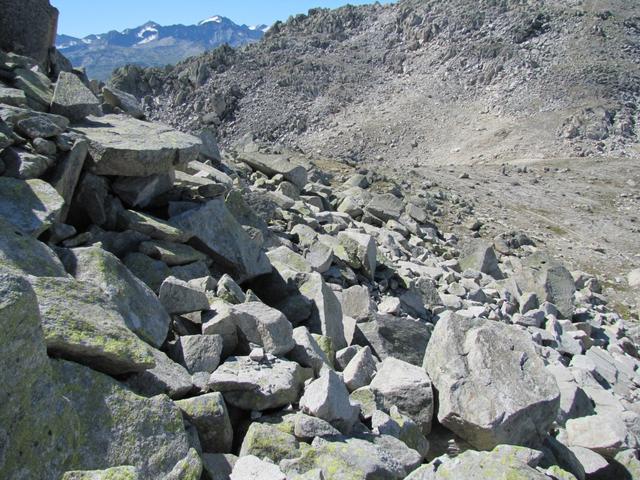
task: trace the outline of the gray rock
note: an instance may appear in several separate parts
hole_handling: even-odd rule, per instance
[[[57,152],[57,148],[55,142],[40,138],[32,140],[32,144],[36,152],[42,155],[49,156],[54,156]]]
[[[79,139],[57,164],[50,180],[51,184],[64,200],[65,204],[60,215],[60,221],[65,221],[67,217],[78,182],[88,151],[88,145],[86,141]]]
[[[431,336],[432,326],[423,321],[397,317],[389,315],[376,315],[373,321],[357,324],[354,343],[370,346],[373,352],[379,359],[383,360],[389,357],[394,357],[414,365],[422,365],[425,350]]]
[[[278,426],[267,423],[260,423],[256,422],[251,424],[243,440],[239,454],[241,458],[248,455],[252,455],[261,458],[266,459],[277,464],[282,460],[297,457],[299,454],[300,445],[296,437],[281,430]]]
[[[261,460],[257,457],[249,455],[238,459],[229,478],[232,480],[288,480],[279,468],[279,467],[271,463]]]
[[[65,472],[61,480],[139,480],[139,472],[135,467],[129,466],[124,466],[122,467],[115,467],[103,470],[81,471],[75,471]]]
[[[243,152],[239,157],[240,160],[250,166],[254,169],[263,173],[271,177],[278,174],[282,175],[286,180],[292,183],[301,190],[306,186],[308,180],[307,176],[307,172],[305,168],[299,165],[292,163],[287,157],[279,155],[270,155],[258,153],[247,153]]]
[[[18,148],[9,147],[1,153],[1,158],[5,166],[4,176],[25,180],[35,179],[44,175],[54,163],[53,159],[44,155],[34,154]]]
[[[41,138],[50,138],[59,135],[65,131],[68,125],[68,119],[66,124],[60,122],[48,115],[34,115],[18,121],[16,125],[16,130],[22,135],[30,139]]]
[[[169,266],[183,266],[194,262],[207,260],[207,256],[187,245],[172,242],[154,241],[149,241],[140,243],[139,250],[150,257],[161,261]]]
[[[352,345],[336,352],[334,364],[336,370],[341,371],[345,369],[348,364],[363,347],[356,345]]]
[[[529,336],[515,327],[496,322],[479,319],[464,319],[454,315],[440,319],[436,326],[425,354],[424,365],[438,394],[438,420],[446,427],[479,449],[488,449],[502,443],[527,445],[540,443],[558,414],[560,396],[556,381],[546,370]]]
[[[631,437],[623,420],[619,415],[609,414],[600,414],[580,418],[568,420],[566,424],[568,446],[573,447],[577,446],[587,448],[605,457],[610,459],[614,458],[617,453],[630,448],[635,448],[634,441]]]
[[[177,314],[188,313],[206,310],[209,308],[209,302],[206,293],[192,286],[187,282],[183,281],[171,276],[164,280],[159,291],[159,300],[169,314]]]
[[[38,71],[25,68],[17,68],[14,72],[15,76],[13,80],[14,86],[25,92],[29,107],[39,111],[47,111],[52,99],[52,87],[51,82],[46,75]]]
[[[147,256],[141,253],[129,253],[124,259],[125,266],[139,279],[143,282],[154,292],[158,293],[165,279],[171,276],[171,269],[163,262],[154,260]]]
[[[143,371],[155,365],[151,348],[128,329],[124,319],[102,291],[90,284],[85,284],[69,278],[43,278],[33,278],[32,285],[37,295],[47,350],[50,355],[78,362],[100,371],[114,375]]]
[[[131,207],[145,208],[151,204],[159,196],[168,192],[173,186],[175,179],[175,174],[173,170],[164,173],[141,177],[118,177],[112,184],[113,192],[127,205]]]
[[[152,353],[155,363],[155,367],[139,373],[132,375],[126,380],[126,384],[135,392],[146,397],[151,397],[162,394],[165,394],[173,399],[183,398],[193,389],[193,385],[190,374],[184,367],[170,359],[167,355],[158,350],[152,349]]]
[[[349,437],[342,437],[316,438],[312,443],[312,448],[306,449],[300,458],[281,462],[282,469],[290,476],[303,473],[316,468],[321,469],[326,480],[353,479],[373,480],[378,479],[401,480],[420,465],[421,457],[417,452],[409,448],[401,441],[389,436],[376,436],[366,435],[361,438]]]
[[[243,229],[226,207],[223,199],[214,199],[199,208],[191,210],[171,218],[171,223],[177,227],[193,235],[199,244],[199,250],[205,251],[209,254],[239,282],[243,282],[263,274],[269,273],[272,268],[265,254]]]
[[[307,415],[299,412],[295,417],[294,429],[294,433],[296,437],[304,441],[312,441],[315,437],[334,436],[340,435],[340,432],[329,423],[319,418]]]
[[[303,326],[293,329],[292,336],[295,344],[293,349],[288,354],[289,358],[304,367],[312,368],[317,377],[323,368],[331,368],[329,360],[307,328]]]
[[[223,349],[222,356],[227,357],[233,354],[236,350],[238,343],[238,335],[234,315],[231,305],[221,300],[215,300],[210,306],[210,310],[202,314],[202,333],[209,335],[219,335],[223,341]]]
[[[113,87],[105,86],[102,90],[104,101],[110,106],[119,108],[126,113],[134,118],[139,119],[144,118],[144,113],[139,102],[135,96],[117,89]]]
[[[237,456],[230,454],[205,454],[202,455],[203,464],[205,472],[209,475],[210,480],[229,480],[229,477],[237,460]]]
[[[115,256],[96,247],[74,249],[65,253],[63,260],[68,270],[79,280],[97,285],[115,304],[121,314],[125,319],[127,326],[141,338],[156,348],[162,345],[167,335],[170,321],[170,317],[153,292],[127,269]]]
[[[128,117],[113,115],[107,115],[103,117],[91,117],[84,123],[74,128],[88,138],[90,158],[89,165],[92,172],[98,175],[109,175],[142,177],[170,172],[176,165],[184,165],[197,158],[201,143],[198,138],[174,130],[161,124],[144,122]]]
[[[430,379],[423,369],[400,360],[389,357],[382,364],[370,385],[378,403],[388,410],[394,406],[414,420],[421,428],[425,435],[430,432],[434,409],[434,395]]]
[[[640,269],[637,269],[630,271],[627,277],[628,283],[631,288],[635,288],[640,287]]]
[[[377,366],[369,347],[365,347],[357,353],[344,369],[343,374],[343,380],[349,391],[352,392],[362,387],[369,385],[376,374]]]
[[[341,298],[341,302],[343,314],[352,318],[359,322],[369,321],[373,317],[375,310],[375,305],[370,297],[369,289],[365,286],[356,285],[342,291]]]
[[[390,435],[402,441],[405,445],[419,453],[425,459],[429,451],[430,445],[420,427],[409,417],[399,412],[398,408],[394,406],[389,411],[389,415],[378,410],[373,413],[372,420],[372,430],[382,435]]]
[[[172,471],[163,479],[168,480],[199,479],[203,472],[203,465],[200,456],[195,448],[191,448],[186,456],[176,464]]]
[[[434,480],[457,479],[491,480],[499,478],[530,480],[549,480],[547,476],[527,464],[518,453],[529,450],[523,447],[501,445],[490,452],[483,452],[467,451],[451,459],[444,457],[441,462],[435,462],[420,468],[407,477],[406,480]]]
[[[391,220],[398,220],[404,211],[404,202],[397,197],[389,193],[384,194],[376,194],[366,206],[366,211],[370,214],[384,222]]]
[[[12,88],[0,87],[0,104],[10,105],[17,107],[27,107],[27,99],[25,93],[21,90]]]
[[[109,229],[115,229],[118,215],[123,208],[119,201],[113,202],[114,198],[109,195],[109,181],[104,177],[99,177],[89,173],[84,173],[77,186],[77,190],[69,212],[69,218],[71,222],[83,223],[89,220],[95,225]],[[126,230],[125,225],[119,230]]]
[[[150,239],[147,236],[138,232],[127,230],[123,232],[111,232],[105,231],[96,226],[92,226],[89,231],[94,241],[102,243],[102,248],[120,258],[125,257],[129,252],[137,250],[141,242]]]
[[[81,120],[90,115],[98,115],[101,114],[100,103],[93,93],[89,90],[74,73],[61,72],[58,77],[51,105],[51,113],[62,115],[72,120]]]
[[[608,468],[609,464],[605,458],[590,449],[578,446],[574,446],[569,448],[576,457],[584,469],[585,474],[590,477],[605,473],[604,471]]]
[[[216,291],[216,296],[225,301],[232,304],[238,304],[246,302],[246,296],[242,289],[235,281],[232,277],[226,274],[219,279]]]
[[[308,385],[299,403],[301,411],[308,414],[322,419],[328,422],[339,430],[344,433],[349,433],[358,419],[360,410],[358,406],[352,404],[349,398],[349,394],[343,382],[337,374],[331,370],[327,370],[321,377]]]
[[[305,255],[307,260],[315,272],[316,271],[322,274],[329,270],[333,262],[334,255],[333,254],[333,249],[321,243],[316,243],[311,245],[307,254]]]
[[[262,362],[253,361],[248,357],[230,357],[212,374],[209,380],[209,386],[211,390],[221,392],[227,403],[244,410],[254,410],[261,411],[283,407],[297,401],[303,388],[304,382],[312,376],[312,370],[300,367],[297,363],[284,360],[269,355]]]
[[[549,302],[555,305],[560,313],[564,318],[571,319],[574,311],[573,296],[575,292],[575,283],[571,274],[565,267],[549,257],[541,254],[534,254],[522,261],[522,266],[515,271],[514,278],[520,290],[526,292],[535,292],[541,302]]]
[[[185,418],[196,428],[203,451],[207,453],[230,453],[233,441],[233,430],[227,408],[221,393],[214,392],[193,398],[177,401],[176,404],[181,410]]]
[[[549,365],[545,368],[553,374],[557,382],[560,392],[560,407],[557,419],[559,425],[564,426],[567,420],[595,414],[592,402],[585,392],[577,383],[570,369],[559,364]]]
[[[21,233],[0,215],[0,268],[11,271],[20,275],[32,275],[38,277],[66,277],[67,273],[59,259],[51,249],[31,236]]]
[[[24,181],[0,176],[0,216],[10,223],[21,233],[37,237],[51,227],[52,223],[58,220],[63,206],[64,201],[51,185],[41,180],[36,179]]]
[[[346,230],[339,233],[337,239],[346,252],[348,258],[348,262],[351,267],[357,269],[362,269],[366,276],[372,280],[374,278],[376,266],[377,249],[375,240],[369,235],[353,231]]]
[[[122,210],[118,215],[118,223],[122,230],[129,229],[147,235],[153,239],[164,241],[183,243],[189,240],[193,234],[183,229],[165,221],[147,214],[130,210]]]
[[[484,273],[491,276],[496,279],[503,279],[504,275],[500,270],[498,261],[493,246],[489,243],[481,241],[476,241],[466,246],[461,254],[460,262],[460,267],[464,270],[471,270]]]
[[[346,347],[347,345],[344,332],[343,317],[342,309],[339,301],[334,293],[324,281],[322,277],[319,273],[313,273],[308,275],[308,279],[300,288],[301,293],[313,301],[313,307],[311,317],[309,323],[309,328],[312,333],[319,333],[327,336],[332,339],[334,348],[339,349]]]
[[[177,341],[170,349],[170,353],[171,357],[186,368],[192,374],[199,372],[213,373],[219,365],[223,346],[223,341],[221,337],[217,335],[189,335],[180,337]]]
[[[232,307],[232,311],[234,315],[234,321],[239,331],[246,341],[263,347],[266,353],[270,353],[275,356],[281,356],[291,351],[295,345],[292,335],[292,328],[291,324],[281,312],[262,303],[258,302],[249,302]]]
[[[147,399],[134,394],[109,377],[79,365],[63,361],[54,361],[54,379],[60,386],[60,394],[65,398],[77,417],[72,429],[75,442],[80,442],[73,459],[67,467],[68,470],[102,469],[122,465],[130,465],[138,468],[141,478],[162,478],[171,472],[176,464],[188,455],[189,446],[180,411],[165,395]]]

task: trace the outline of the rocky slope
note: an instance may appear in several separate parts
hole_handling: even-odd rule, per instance
[[[431,1],[402,0],[395,5],[348,7],[332,11],[317,9],[275,27],[261,43],[237,51],[221,50],[184,62],[171,70],[119,71],[113,78],[114,85],[146,98],[150,115],[186,131],[205,124],[215,125],[223,145],[232,145],[247,134],[361,162],[371,159],[446,163],[558,156],[579,156],[606,153],[637,155],[639,8],[634,2],[477,1],[465,0]],[[196,82],[195,72],[207,72]]]
[[[209,129],[190,135],[144,120],[134,98],[114,88],[97,89],[77,72],[63,71],[50,79],[34,59],[0,52],[0,316],[1,328],[0,373],[1,477],[14,479],[293,480],[501,478],[541,479],[639,478],[640,332],[629,316],[611,310],[598,277],[570,271],[523,232],[503,232],[489,241],[459,237],[441,227],[445,215],[468,219],[473,206],[432,182],[410,179],[398,184],[380,172],[350,166],[335,159],[249,143],[221,155]],[[630,282],[639,287],[638,271]]]
[[[162,66],[175,64],[189,57],[198,55],[224,44],[236,47],[260,40],[263,35],[265,26],[252,27],[236,24],[228,18],[215,15],[194,25],[179,25],[163,26],[153,22],[148,22],[136,28],[127,29],[122,32],[112,31],[102,34],[94,34],[81,38],[64,35],[57,35],[56,46],[77,67],[84,67],[89,77],[93,79],[106,80],[116,68],[129,64],[145,66]]]

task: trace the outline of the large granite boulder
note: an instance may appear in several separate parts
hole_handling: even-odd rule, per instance
[[[55,278],[43,277],[32,280],[32,285],[38,297],[44,334],[48,353],[53,356],[75,361],[100,371],[113,375],[143,371],[156,365],[150,347],[133,333],[126,325],[125,320],[114,305],[98,287],[67,278]]]
[[[223,199],[217,198],[210,201],[198,208],[192,209],[171,218],[171,224],[194,236],[192,240],[199,249],[208,252],[220,266],[228,270],[235,280],[241,283],[252,278],[271,272],[272,268],[267,257],[256,242],[247,234],[226,207]]]
[[[201,445],[204,452],[213,453],[228,453],[231,451],[233,439],[233,431],[227,408],[221,393],[215,392],[188,399],[177,401],[176,403],[181,410],[184,418],[196,428]]]
[[[502,443],[527,446],[541,443],[558,414],[560,394],[555,378],[546,370],[528,334],[512,326],[482,319],[466,319],[454,315],[441,319],[436,325],[426,351],[424,365],[438,394],[438,420],[446,427],[479,449],[491,449]]]
[[[196,159],[202,142],[198,138],[180,132],[161,124],[144,122],[130,117],[114,115],[107,115],[103,117],[90,117],[74,129],[86,136],[89,142],[89,166],[92,172],[98,175],[132,176],[141,177],[168,172],[178,165],[184,165]]]
[[[51,113],[62,115],[72,120],[81,120],[90,115],[98,115],[101,113],[99,100],[95,96],[82,82],[75,74],[67,72],[61,72],[58,77],[51,105]]]
[[[39,179],[23,180],[5,177],[0,177],[0,216],[13,225],[20,232],[37,237],[50,228],[54,221],[58,220],[65,201],[51,185]]]
[[[300,292],[313,302],[312,314],[309,323],[309,328],[311,332],[327,336],[332,339],[334,348],[339,350],[347,346],[344,332],[343,315],[341,304],[335,294],[323,279],[321,274],[315,272],[308,275],[308,279],[300,288]]]
[[[154,347],[160,347],[166,338],[169,329],[170,317],[154,293],[140,280],[131,273],[120,261],[117,257],[97,247],[88,247],[64,251],[63,260],[68,271],[81,281],[97,285],[117,307],[119,312],[123,316],[128,327],[141,338]]]
[[[281,155],[271,155],[259,153],[250,153],[244,152],[240,155],[239,159],[254,169],[271,177],[277,174],[281,175],[288,181],[292,183],[301,190],[307,185],[307,172],[305,168],[291,161],[288,157]]]
[[[0,0],[0,11],[4,12],[0,17],[0,49],[31,57],[41,64],[46,65],[48,61],[50,48],[54,45],[57,29],[57,24],[59,13],[57,9],[51,6],[48,0]]]
[[[267,353],[271,353],[275,356],[282,356],[289,352],[294,348],[295,344],[292,334],[293,332],[291,323],[287,319],[281,312],[262,303],[258,302],[248,302],[232,307],[233,318],[236,326],[243,339],[251,343],[262,346]]]

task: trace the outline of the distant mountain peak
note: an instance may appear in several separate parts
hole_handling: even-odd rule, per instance
[[[208,23],[222,23],[224,18],[218,15],[213,16],[203,20],[198,23],[199,26],[204,25]]]

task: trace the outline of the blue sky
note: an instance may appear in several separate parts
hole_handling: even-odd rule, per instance
[[[373,3],[372,1],[362,0],[343,1],[339,0],[184,0],[177,1],[168,0],[51,0],[51,4],[60,10],[58,33],[79,37],[135,27],[151,20],[163,25],[182,24],[194,24],[201,20],[218,14],[229,18],[239,24],[271,24],[277,20],[286,20],[291,14],[306,13],[309,8],[320,7],[335,8],[349,3],[355,5]]]

